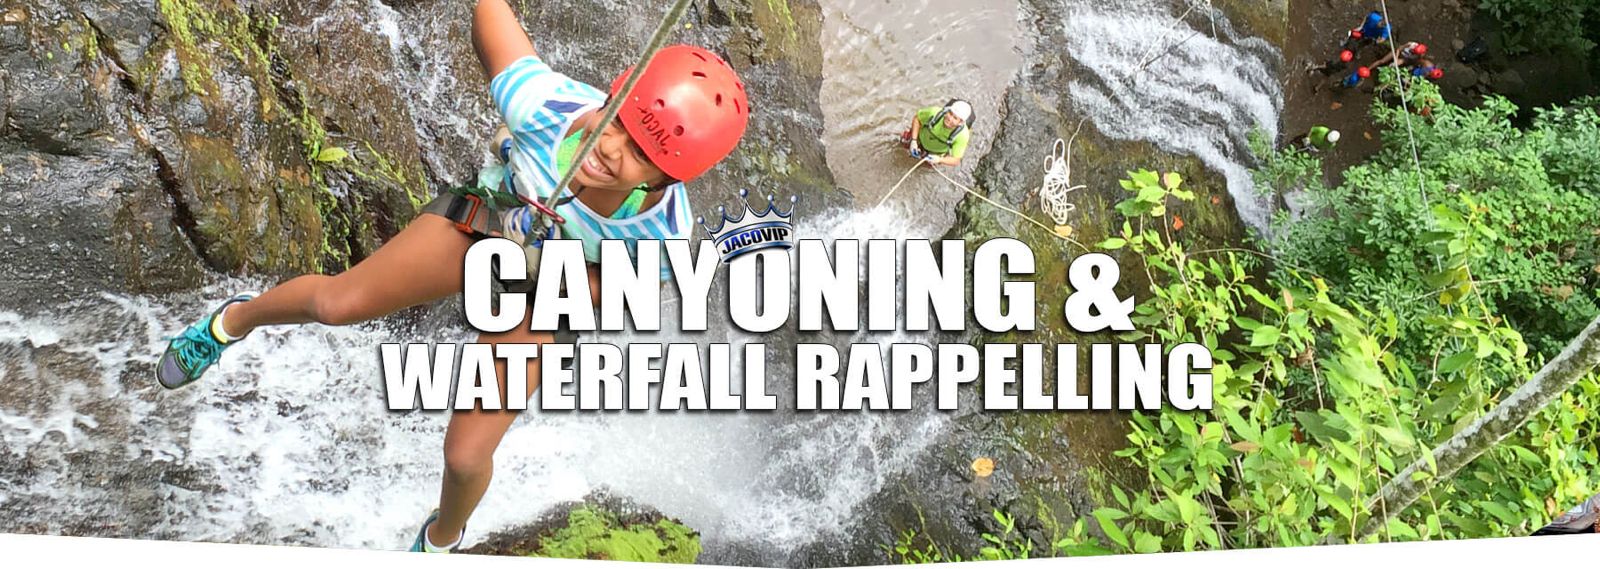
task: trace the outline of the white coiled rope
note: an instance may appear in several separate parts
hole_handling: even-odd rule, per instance
[[[1054,142],[1050,155],[1045,158],[1045,172],[1039,194],[1043,209],[1057,225],[1066,225],[1076,208],[1068,199],[1068,195],[1072,192],[1085,187],[1085,185],[1071,185],[1071,170],[1070,151],[1066,142],[1059,138]]]

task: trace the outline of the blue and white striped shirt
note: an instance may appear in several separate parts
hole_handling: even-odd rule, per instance
[[[554,71],[538,57],[528,56],[515,61],[491,81],[492,97],[514,139],[506,181],[520,194],[541,201],[545,201],[563,174],[558,168],[557,156],[563,140],[577,117],[605,105],[606,93]],[[613,219],[600,215],[578,200],[572,200],[556,209],[568,221],[560,227],[560,237],[581,240],[586,260],[598,263],[602,239],[621,239],[632,245],[639,240],[690,239],[691,207],[683,184],[676,183],[664,190],[665,195],[653,206],[624,219]],[[521,237],[533,223],[533,209],[524,205],[505,212],[502,219],[508,237]],[[663,246],[662,280],[670,279],[670,274]],[[570,195],[570,190],[562,189],[562,195]]]

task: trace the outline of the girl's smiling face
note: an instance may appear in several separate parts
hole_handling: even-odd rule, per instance
[[[618,121],[614,121],[598,132],[600,138],[593,151],[585,159],[578,163],[578,170],[574,177],[576,182],[584,188],[620,191],[629,191],[642,184],[657,188],[668,180],[666,174],[651,162],[642,148],[638,146]],[[586,128],[585,138],[595,135],[596,129]],[[599,122],[597,115],[590,123]]]

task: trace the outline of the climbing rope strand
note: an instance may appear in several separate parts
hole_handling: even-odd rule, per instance
[[[921,167],[925,162],[919,159],[918,162],[909,169],[906,172],[895,185],[891,187],[891,190],[882,197],[876,207],[881,207],[903,184],[915,170]]]
[[[1420,163],[1420,153],[1412,125],[1410,103],[1404,78],[1398,78],[1396,83],[1401,95],[1402,108],[1404,112],[1408,138],[1414,166],[1418,178],[1419,190],[1424,206],[1431,208]],[[1389,46],[1393,63],[1397,68],[1399,60],[1396,36],[1394,32],[1394,22],[1390,18],[1386,0],[1380,0],[1381,7],[1384,19],[1390,30]]]
[[[1036,220],[1021,212],[999,203],[975,191],[951,178],[935,167],[934,171],[948,182],[970,195],[979,199],[997,208],[1015,215],[1024,220],[1046,231],[1059,238],[1069,242],[1077,246],[1085,252],[1091,251],[1088,247],[1073,239],[1055,232],[1054,228]]]
[[[648,67],[649,63],[664,44],[693,0],[676,0],[655,31],[626,81],[616,95],[604,107],[600,124],[602,129],[616,119],[624,102]],[[590,135],[582,144],[574,156],[573,166],[569,167],[544,204],[543,208],[553,212],[563,192],[572,181],[578,169],[577,165],[591,153],[601,137]],[[532,235],[538,234],[543,235],[545,231],[531,231],[524,236],[524,246]],[[548,220],[542,211],[536,211],[535,215],[541,219]]]

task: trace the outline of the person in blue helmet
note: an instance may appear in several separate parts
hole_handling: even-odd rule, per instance
[[[1347,40],[1347,48],[1356,49],[1369,45],[1387,43],[1390,38],[1390,27],[1380,11],[1371,11],[1360,26],[1350,31]]]

